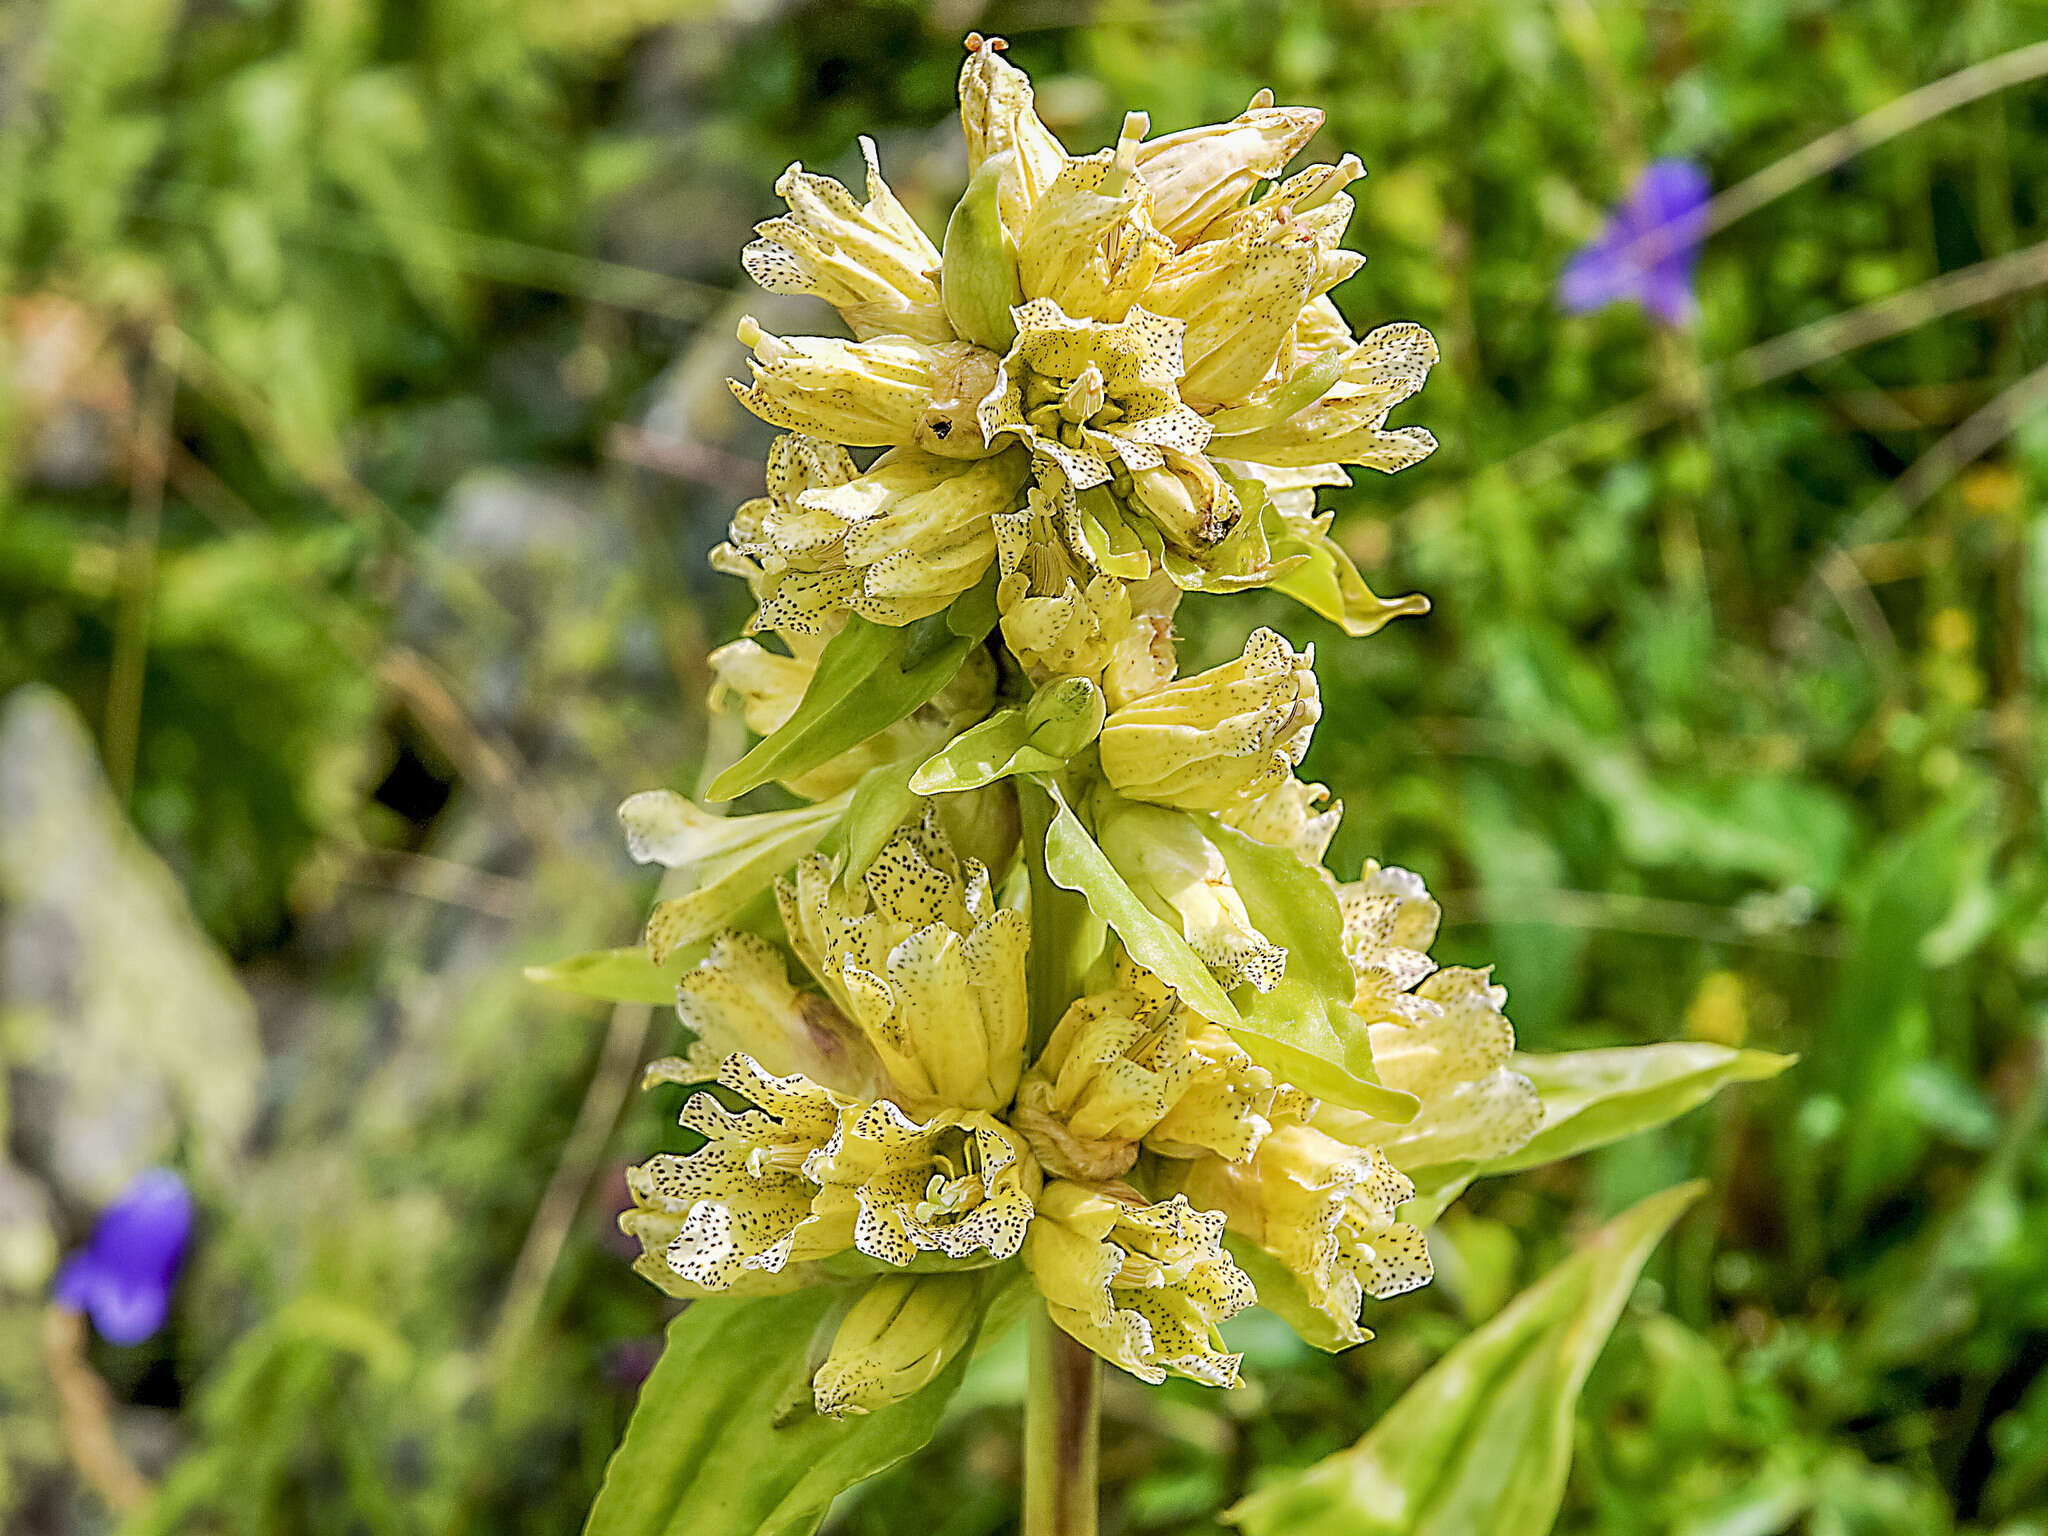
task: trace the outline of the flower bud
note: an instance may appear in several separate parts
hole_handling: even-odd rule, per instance
[[[1100,739],[1102,770],[1112,786],[1132,798],[1193,810],[1222,811],[1240,808],[1286,780],[1305,753],[1321,708],[1311,649],[1297,654],[1277,632],[1262,628],[1252,633],[1239,660],[1167,685],[1110,713]]]
[[[1222,1214],[1195,1208],[1183,1197],[1148,1205],[1130,1187],[1057,1180],[1045,1185],[1025,1246],[1024,1259],[1055,1323],[1094,1352],[1150,1384],[1162,1383],[1170,1373],[1215,1386],[1235,1386],[1241,1357],[1225,1352],[1217,1326],[1255,1301],[1253,1286],[1221,1247]]]
[[[1365,1338],[1359,1319],[1365,1297],[1387,1298],[1426,1283],[1431,1273],[1426,1244],[1416,1227],[1395,1221],[1397,1208],[1414,1193],[1412,1182],[1395,1170],[1379,1148],[1354,1148],[1308,1125],[1290,1124],[1275,1128],[1246,1163],[1203,1158],[1189,1166],[1183,1191],[1188,1199],[1223,1214],[1231,1231],[1241,1234],[1294,1272],[1308,1301],[1351,1343]]]
[[[1205,455],[1170,448],[1162,451],[1159,464],[1131,471],[1131,499],[1175,546],[1187,551],[1202,552],[1220,543],[1239,523],[1243,511],[1238,496]]]
[[[994,1110],[1009,1104],[1021,1072],[1027,1027],[1024,970],[1030,930],[1022,913],[997,907],[985,865],[958,858],[929,808],[920,821],[900,827],[852,890],[839,889],[837,864],[814,854],[798,864],[793,878],[777,882],[778,905],[792,944],[844,1013],[863,1031],[908,1102]]]
[[[1319,129],[1325,115],[1317,108],[1275,108],[1271,92],[1261,90],[1244,113],[1230,122],[1186,129],[1140,147],[1137,167],[1154,194],[1153,223],[1178,246],[1186,247],[1212,223],[1240,206],[1259,180],[1273,180]]]
[[[1269,942],[1252,924],[1220,852],[1189,816],[1153,806],[1110,800],[1097,813],[1097,840],[1106,855],[1148,908],[1178,929],[1194,951],[1229,987],[1244,983],[1268,992],[1284,975],[1288,951]]]
[[[1026,708],[1027,743],[1039,750],[1065,760],[1081,752],[1097,738],[1106,715],[1102,691],[1086,678],[1068,677],[1037,690]]]
[[[791,212],[756,226],[759,237],[742,252],[744,269],[765,291],[814,295],[835,307],[860,340],[888,334],[936,344],[955,339],[932,274],[941,256],[880,177],[874,142],[864,135],[858,140],[866,168],[867,203],[861,204],[836,180],[805,172],[800,164],[791,164],[774,187]]]
[[[972,1340],[979,1314],[976,1307],[981,1281],[978,1274],[885,1276],[869,1283],[838,1326],[826,1358],[813,1377],[814,1404],[818,1413],[835,1420],[876,1411],[911,1395],[928,1385]]]

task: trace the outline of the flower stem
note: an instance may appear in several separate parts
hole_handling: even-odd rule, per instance
[[[1100,1367],[1096,1356],[1054,1324],[1042,1305],[1031,1316],[1029,1375],[1024,1431],[1024,1494],[1021,1536],[1096,1536],[1099,1493],[1099,1430]]]

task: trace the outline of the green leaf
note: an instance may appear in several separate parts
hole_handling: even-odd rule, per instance
[[[708,798],[729,800],[771,781],[795,778],[865,741],[927,703],[952,680],[968,655],[995,626],[994,566],[980,585],[957,599],[951,609],[897,628],[875,624],[857,615],[828,644],[801,702],[788,720],[713,782]]]
[[[1725,1085],[1769,1079],[1796,1062],[1797,1057],[1692,1040],[1544,1055],[1518,1053],[1512,1065],[1535,1085],[1544,1107],[1544,1121],[1535,1136],[1517,1151],[1485,1162],[1468,1161],[1409,1170],[1418,1190],[1401,1212],[1403,1219],[1428,1227],[1475,1178],[1504,1174],[1559,1161],[1668,1123],[1704,1103]]]
[[[883,1410],[835,1423],[808,1410],[811,1341],[845,1293],[823,1286],[772,1297],[698,1300],[670,1325],[663,1355],[647,1382],[585,1527],[585,1536],[809,1536],[834,1498],[847,1487],[902,1460],[929,1441],[973,1353],[966,1349],[927,1388]],[[800,1406],[780,1427],[776,1423],[792,1402]]]
[[[1029,1058],[1034,1058],[1047,1041],[1070,1000],[1085,991],[1084,977],[1106,945],[1106,926],[1082,894],[1062,886],[1049,875],[1044,857],[1024,858],[1030,893],[1030,945],[1027,958],[1027,995],[1031,1019]],[[1025,850],[1049,851],[1050,831],[1057,810],[1065,809],[1035,778],[1019,781],[1018,806]]]
[[[1057,807],[1047,832],[1045,859],[1048,875],[1057,885],[1084,896],[1092,912],[1114,930],[1138,963],[1154,973],[1201,1015],[1234,1030],[1243,1023],[1230,998],[1179,932],[1157,917],[1132,890],[1049,780],[1037,779]]]
[[[913,791],[928,795],[974,790],[1016,773],[1054,771],[1065,761],[1028,745],[1030,727],[1022,709],[1007,709],[969,729],[920,765],[909,781]]]
[[[1420,1108],[1414,1096],[1381,1086],[1374,1071],[1368,1029],[1351,1007],[1356,983],[1342,943],[1342,919],[1335,895],[1318,873],[1289,850],[1271,847],[1207,817],[1202,828],[1222,854],[1252,923],[1269,942],[1287,949],[1286,973],[1269,992],[1240,987],[1234,999],[1242,1022],[1231,1032],[1248,1054],[1287,1081],[1333,1103],[1400,1124],[1413,1119]]]
[[[525,979],[558,990],[607,1001],[664,1004],[675,1003],[678,979],[705,957],[708,942],[673,951],[658,968],[643,945],[586,952],[546,964],[525,967]]]
[[[1517,1054],[1512,1065],[1535,1084],[1545,1109],[1544,1122],[1534,1138],[1518,1151],[1483,1165],[1487,1174],[1511,1172],[1557,1161],[1667,1123],[1708,1100],[1726,1084],[1769,1079],[1795,1063],[1798,1057],[1695,1041],[1675,1042],[1544,1055]]]
[[[650,955],[663,966],[673,949],[694,945],[726,926],[839,822],[853,798],[851,791],[811,806],[745,816],[724,816],[707,813],[672,791],[648,791],[630,797],[619,810],[632,855],[639,862],[656,862],[671,868],[674,883],[664,882],[665,895],[650,915],[646,937]]]
[[[1410,1388],[1357,1445],[1256,1490],[1224,1515],[1253,1536],[1540,1536],[1555,1520],[1570,1467],[1576,1400],[1652,1249],[1705,1186],[1697,1181],[1652,1196],[1605,1226],[1583,1247],[1457,1346]]]

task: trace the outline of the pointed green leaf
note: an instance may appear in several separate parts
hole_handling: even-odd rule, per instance
[[[1582,1386],[1657,1242],[1705,1187],[1691,1182],[1647,1199],[1602,1228],[1592,1240],[1453,1349],[1397,1402],[1356,1446],[1256,1490],[1224,1515],[1253,1536],[1540,1536],[1555,1522],[1569,1468],[1575,1410]]]
[[[678,979],[704,957],[709,944],[696,944],[669,954],[665,963],[657,968],[643,945],[581,953],[546,964],[525,967],[525,979],[550,988],[611,1002],[628,1002],[660,1005],[675,1003]]]
[[[1701,1105],[1726,1085],[1768,1079],[1794,1063],[1798,1057],[1691,1041],[1551,1054],[1517,1054],[1512,1065],[1535,1085],[1544,1107],[1544,1121],[1535,1136],[1516,1152],[1485,1162],[1467,1161],[1408,1169],[1417,1193],[1400,1211],[1403,1219],[1424,1227],[1431,1226],[1475,1178],[1518,1171],[1569,1158],[1667,1123]]]
[[[1291,851],[1261,843],[1211,818],[1203,818],[1203,829],[1222,854],[1252,923],[1268,941],[1287,950],[1286,973],[1268,993],[1241,987],[1234,998],[1243,1024],[1231,1032],[1248,1054],[1290,1083],[1339,1105],[1399,1124],[1413,1119],[1420,1106],[1414,1096],[1380,1085],[1374,1072],[1368,1029],[1351,1007],[1356,982],[1343,948],[1342,919],[1335,895],[1325,880]]]
[[[1535,1085],[1544,1106],[1544,1120],[1536,1136],[1516,1152],[1483,1165],[1483,1173],[1494,1174],[1535,1167],[1599,1147],[1671,1121],[1710,1099],[1723,1085],[1768,1079],[1789,1067],[1799,1058],[1751,1049],[1736,1049],[1699,1041],[1677,1041],[1648,1045],[1540,1055],[1517,1054],[1512,1065]]]
[[[994,626],[996,615],[993,593],[996,571],[993,565],[981,585],[958,598],[951,609],[897,628],[875,624],[857,615],[828,644],[801,702],[787,721],[714,781],[708,794],[710,799],[729,800],[771,781],[797,777],[865,741],[927,703],[952,681],[965,659]]]
[[[669,1328],[664,1354],[644,1386],[624,1439],[611,1461],[583,1536],[809,1536],[834,1498],[847,1487],[902,1460],[928,1442],[973,1353],[965,1349],[927,1388],[885,1409],[834,1423],[808,1408],[811,1340],[843,1295],[839,1287],[816,1287],[779,1296],[695,1301]]]
[[[1154,973],[1202,1016],[1233,1029],[1242,1023],[1229,996],[1179,932],[1155,915],[1129,886],[1049,780],[1037,781],[1057,807],[1047,833],[1044,858],[1049,876],[1057,885],[1084,896],[1092,912],[1114,930],[1138,963]]]

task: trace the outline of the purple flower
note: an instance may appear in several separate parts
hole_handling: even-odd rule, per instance
[[[1689,161],[1664,158],[1647,166],[1598,236],[1573,256],[1558,278],[1558,302],[1568,313],[1584,313],[1624,300],[1635,300],[1668,326],[1686,325],[1694,312],[1693,275],[1705,233],[1704,211],[1711,193],[1706,171]]]
[[[116,1345],[133,1345],[150,1337],[162,1326],[192,1226],[194,1203],[177,1174],[161,1168],[140,1173],[102,1214],[84,1248],[71,1255],[57,1275],[52,1295],[58,1305],[89,1313],[100,1335]]]

